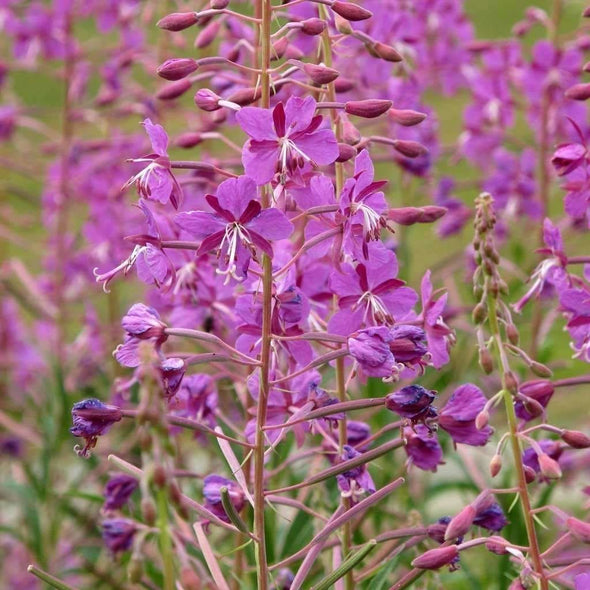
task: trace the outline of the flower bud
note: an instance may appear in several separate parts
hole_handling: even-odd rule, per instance
[[[583,433],[584,432],[569,430],[565,430],[561,436],[561,439],[572,448],[580,449],[589,448],[590,446],[590,437]]]
[[[353,147],[345,143],[338,143],[339,155],[335,161],[340,163],[348,161],[355,157],[357,154],[357,150]]]
[[[518,383],[516,377],[512,371],[507,371],[503,376],[503,381],[506,388],[511,394],[515,395],[518,390]]]
[[[326,23],[324,20],[317,18],[310,18],[300,22],[301,28],[301,32],[307,35],[312,36],[318,35],[322,33],[326,28]]]
[[[219,105],[220,97],[212,91],[208,89],[201,89],[196,92],[194,97],[194,101],[197,107],[207,112],[215,111],[221,108]]]
[[[583,67],[582,70],[587,73],[590,72],[590,62],[586,62]]]
[[[153,472],[153,482],[156,487],[162,488],[166,485],[167,477],[166,471],[163,466],[158,464],[159,465],[155,465]]]
[[[192,84],[187,78],[182,79],[167,85],[160,89],[155,95],[157,99],[162,100],[172,100],[179,97],[189,90]]]
[[[576,84],[565,91],[565,96],[571,99],[580,101],[584,101],[590,98],[590,83],[579,83],[581,84]]]
[[[342,140],[346,143],[353,146],[359,143],[362,137],[360,132],[349,120],[345,115],[341,119],[342,136]]]
[[[471,505],[469,505],[464,508],[454,517],[453,517],[449,523],[445,533],[445,541],[452,540],[461,537],[467,533],[471,527],[471,526],[476,515],[476,509]]]
[[[537,376],[543,378],[550,378],[553,374],[551,370],[545,365],[536,361],[532,361],[529,366],[532,372]]]
[[[213,20],[203,28],[196,38],[194,44],[195,48],[199,49],[203,49],[209,45],[214,41],[218,34],[223,20]]]
[[[435,570],[451,563],[457,558],[459,551],[456,545],[449,545],[451,546],[440,547],[427,551],[415,559],[411,563],[412,567],[423,569]]]
[[[393,147],[400,153],[405,156],[409,158],[415,158],[424,155],[428,153],[428,149],[424,146],[418,142],[410,140],[398,140],[393,141]]]
[[[491,374],[494,368],[493,358],[489,350],[485,346],[479,349],[479,363],[483,371],[487,374]]]
[[[141,501],[140,507],[143,521],[149,526],[153,526],[155,524],[157,517],[157,511],[153,500],[148,497],[144,497]]]
[[[573,517],[569,517],[566,521],[566,527],[568,530],[575,538],[583,543],[590,544],[590,523],[585,522]]]
[[[426,206],[424,207],[403,207],[390,209],[387,214],[388,219],[389,219],[400,225],[409,226],[418,223],[430,223],[437,220],[446,214],[447,209],[443,207],[433,206]]]
[[[590,7],[586,7],[582,13],[582,17],[586,18],[590,18]]]
[[[202,142],[202,134],[198,132],[185,132],[178,136],[174,142],[176,146],[181,148],[188,149],[194,147],[198,145]]]
[[[198,14],[195,12],[186,12],[184,13],[172,13],[159,20],[156,24],[159,28],[171,31],[181,31],[197,23],[198,21]]]
[[[506,335],[510,343],[514,345],[517,345],[519,341],[519,334],[518,330],[514,324],[510,323],[506,325]]]
[[[416,125],[420,123],[425,119],[427,115],[423,113],[416,111],[408,109],[399,109],[391,108],[389,111],[389,117],[396,123],[408,127]]]
[[[491,477],[495,477],[500,471],[502,466],[502,460],[500,455],[497,454],[493,456],[489,466]]]
[[[349,114],[365,118],[376,118],[387,112],[392,107],[392,102],[388,100],[376,99],[366,99],[368,100],[354,101],[349,101],[345,103],[345,112]]]
[[[478,430],[481,430],[487,426],[489,422],[489,412],[484,408],[483,410],[478,413],[475,419],[475,425]]]
[[[161,77],[167,80],[175,81],[186,77],[198,69],[198,64],[195,60],[188,58],[177,58],[175,59],[170,59],[166,61],[157,68],[156,73]]]
[[[372,55],[379,58],[390,62],[397,63],[403,61],[402,57],[397,50],[392,47],[381,42],[376,42],[371,44],[368,48]]]
[[[248,87],[248,88],[241,89],[235,92],[226,99],[240,106],[246,106],[260,99],[262,92],[261,88]]]
[[[534,469],[526,465],[523,468],[525,476],[526,483],[529,484],[535,481],[536,477],[536,473]]]
[[[371,12],[356,4],[339,0],[335,0],[331,5],[332,10],[341,17],[349,21],[360,21],[368,19],[373,16]]]
[[[277,60],[282,58],[287,50],[289,46],[289,39],[286,37],[282,37],[276,41],[272,44],[271,57],[271,61]]]
[[[497,536],[492,536],[488,538],[485,544],[487,550],[498,555],[503,555],[507,553],[506,549],[507,541],[501,537]]]
[[[339,72],[335,69],[320,65],[306,63],[303,68],[304,71],[309,78],[315,83],[321,85],[331,83],[339,76]]]
[[[543,476],[548,479],[558,479],[562,477],[561,469],[558,462],[550,457],[546,453],[538,454],[538,458],[540,470]]]
[[[475,324],[482,324],[485,320],[487,316],[487,305],[483,302],[479,302],[475,307],[472,313],[472,318]]]
[[[220,10],[226,9],[229,4],[229,0],[210,0],[210,5],[211,9]]]

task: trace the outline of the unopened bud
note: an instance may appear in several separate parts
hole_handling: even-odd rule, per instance
[[[343,143],[338,143],[339,155],[335,161],[340,163],[348,161],[355,157],[357,154],[357,150],[353,147],[347,144]]]
[[[445,533],[445,541],[456,539],[466,534],[471,527],[476,514],[476,509],[471,505],[469,505],[464,508],[454,517],[450,521]]]
[[[475,425],[478,430],[482,430],[488,425],[489,421],[489,414],[488,410],[484,408],[483,410],[478,413],[475,419]]]
[[[544,477],[548,479],[558,479],[562,477],[561,469],[558,462],[553,459],[548,455],[544,453],[538,454],[538,458],[540,470]]]
[[[485,546],[487,550],[498,555],[503,555],[507,553],[506,549],[507,541],[501,537],[497,536],[491,536],[486,540]]]
[[[426,206],[422,207],[409,207],[393,208],[388,211],[387,216],[389,219],[400,225],[409,226],[418,223],[431,223],[443,217],[447,212],[447,208],[436,206]]]
[[[479,302],[475,307],[472,313],[472,318],[475,324],[482,324],[485,320],[487,316],[487,305],[483,302]]]
[[[198,145],[203,141],[201,133],[197,132],[185,132],[177,137],[174,142],[177,147],[185,148],[186,149],[194,147]]]
[[[451,546],[440,547],[427,551],[412,561],[411,565],[416,568],[433,570],[438,569],[453,562],[457,557],[459,553],[458,549],[456,545],[449,545]]]
[[[536,477],[536,473],[534,469],[524,464],[523,469],[525,476],[525,480],[527,484],[529,484],[535,481]]]
[[[201,89],[196,92],[194,97],[194,101],[197,107],[205,111],[210,112],[215,111],[221,108],[219,105],[220,97],[212,91],[208,89]]]
[[[240,106],[246,106],[260,99],[262,92],[260,87],[257,88],[251,87],[239,90],[230,95],[227,100],[236,104]]]
[[[155,95],[157,99],[164,100],[172,100],[179,97],[189,90],[192,84],[187,78],[182,79],[167,85],[160,89]]]
[[[590,96],[590,83],[583,83],[579,84],[576,84],[568,89],[565,93],[566,97],[574,100],[583,101],[587,100]]]
[[[330,5],[333,11],[340,16],[349,21],[360,21],[368,19],[373,16],[371,12],[354,3],[339,1],[341,0],[336,0]]]
[[[173,13],[164,17],[156,23],[159,28],[171,31],[181,31],[197,23],[198,21],[198,16],[196,12],[186,12],[184,13]]]
[[[283,37],[272,43],[271,60],[277,60],[282,58],[287,50],[289,46],[289,40],[287,37]]]
[[[325,21],[321,19],[317,18],[310,18],[300,22],[301,28],[301,32],[307,35],[314,36],[321,34],[325,30],[327,25]]]
[[[393,147],[400,153],[405,156],[409,158],[415,158],[427,154],[429,151],[425,146],[418,142],[410,140],[398,140],[393,141]]]
[[[196,38],[194,44],[195,48],[202,49],[206,47],[212,43],[218,35],[220,27],[223,21],[219,20],[213,20],[205,26]]]
[[[543,378],[550,378],[553,374],[551,370],[545,365],[536,361],[532,361],[529,366],[532,372],[537,376]]]
[[[502,467],[502,460],[500,455],[497,454],[492,457],[489,467],[491,477],[495,477],[500,471]]]
[[[146,497],[141,500],[140,507],[143,521],[149,526],[153,526],[155,524],[157,517],[157,511],[154,503],[151,498]]]
[[[334,86],[336,93],[345,93],[353,90],[358,86],[355,80],[348,78],[339,77],[334,83]]]
[[[167,477],[166,471],[163,466],[158,464],[154,467],[153,474],[153,481],[155,486],[162,488],[166,485]]]
[[[172,502],[176,505],[180,505],[182,502],[182,493],[179,487],[177,481],[171,480],[168,486],[169,495]]]
[[[308,63],[306,63],[303,68],[303,69],[306,74],[314,83],[322,85],[330,83],[337,79],[340,73],[336,70],[325,66]]]
[[[210,0],[210,5],[211,9],[220,10],[226,9],[229,4],[229,0]]]
[[[145,452],[149,452],[151,450],[153,441],[152,436],[148,430],[145,427],[141,427],[138,434],[138,441],[140,449]]]
[[[367,46],[371,53],[374,56],[389,62],[397,63],[403,61],[402,57],[398,51],[392,47],[381,42],[376,42]]]
[[[494,366],[493,359],[492,355],[487,347],[482,347],[484,348],[480,348],[478,353],[480,366],[484,372],[484,373],[489,375],[493,372]]]
[[[349,121],[347,117],[343,116],[341,119],[342,140],[346,143],[353,146],[359,143],[362,137],[360,131]]]
[[[505,387],[511,394],[515,395],[518,390],[518,383],[516,377],[512,371],[508,371],[503,374],[503,382]]]
[[[345,112],[349,114],[365,118],[376,118],[387,112],[392,105],[392,102],[388,100],[376,99],[366,99],[368,100],[354,101],[349,101],[345,103]]]
[[[585,522],[573,517],[569,517],[566,521],[566,527],[571,534],[578,540],[584,543],[590,544],[590,523]]]
[[[198,64],[195,60],[188,58],[176,58],[174,59],[170,59],[166,61],[157,68],[156,73],[164,79],[174,81],[182,79],[189,75],[198,69]]]
[[[427,116],[426,114],[416,111],[408,109],[399,109],[391,108],[389,111],[389,117],[396,123],[408,127],[416,125],[422,122]]]
[[[572,448],[581,449],[590,448],[590,437],[583,433],[584,432],[569,430],[565,430],[561,436],[561,439]]]
[[[514,345],[517,345],[519,341],[519,334],[518,330],[514,324],[510,323],[506,325],[506,335],[510,343]]]

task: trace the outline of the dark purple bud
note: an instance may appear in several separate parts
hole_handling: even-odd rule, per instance
[[[372,17],[372,13],[358,5],[353,3],[340,1],[341,0],[336,0],[330,5],[333,11],[340,16],[349,21],[360,21],[368,19]]]
[[[289,46],[289,40],[287,37],[283,37],[272,43],[271,60],[277,60],[282,58],[287,50]]]
[[[274,583],[270,590],[290,590],[292,586],[293,582],[295,578],[294,574],[287,568],[281,568],[274,577]]]
[[[348,161],[354,158],[357,154],[357,150],[353,147],[345,143],[338,143],[339,154],[336,160],[336,162],[340,163]]]
[[[392,102],[388,100],[376,99],[366,99],[368,100],[354,101],[349,101],[345,103],[345,111],[346,113],[364,118],[376,118],[387,112],[392,107]]]
[[[184,13],[172,13],[164,17],[156,23],[159,28],[171,31],[181,31],[197,23],[198,21],[198,16],[196,12],[186,12]]]
[[[202,142],[202,133],[196,132],[185,132],[178,136],[174,142],[176,146],[187,149],[194,147],[198,145]]]
[[[135,522],[131,520],[122,518],[116,518],[102,521],[102,536],[105,544],[112,553],[117,553],[127,551],[131,548],[134,536],[137,530],[137,526]]]
[[[189,75],[198,69],[198,62],[189,58],[176,58],[174,59],[169,59],[159,66],[156,71],[159,76],[167,80],[174,81],[182,79]]]
[[[420,113],[420,112],[408,109],[399,109],[391,108],[389,111],[389,115],[392,120],[396,123],[407,127],[414,126],[422,122],[427,116],[425,113]]]
[[[124,474],[119,474],[111,478],[110,478],[105,487],[103,493],[105,500],[103,508],[106,510],[117,510],[125,506],[132,494],[138,486],[138,480],[132,477]]]
[[[230,522],[222,503],[221,492],[221,488],[227,488],[230,499],[237,512],[240,512],[244,506],[245,500],[243,491],[239,485],[235,482],[218,475],[212,474],[204,478],[203,494],[205,501],[205,506],[214,514],[226,522]]]
[[[424,146],[418,142],[410,140],[398,140],[393,141],[393,147],[400,153],[405,156],[409,158],[415,158],[424,155],[428,153],[428,149]]]
[[[123,416],[119,407],[105,404],[99,400],[94,398],[90,398],[79,402],[73,405],[72,414],[73,425],[69,430],[74,436],[84,438],[86,443],[83,449],[76,449],[79,455],[85,457],[89,456],[89,450],[95,447],[97,441],[97,437],[105,434],[114,423],[120,421]]]
[[[303,69],[306,74],[314,83],[322,85],[333,82],[339,76],[339,72],[335,69],[324,66],[308,63],[303,66]]]
[[[581,449],[590,448],[590,437],[580,431],[566,430],[561,434],[561,439],[572,448]]]
[[[197,107],[207,112],[215,111],[221,108],[219,104],[221,97],[216,94],[212,91],[208,89],[201,89],[196,92],[194,97],[194,101]]]
[[[409,385],[393,393],[387,395],[385,399],[385,404],[387,408],[403,417],[413,420],[420,420],[424,417],[428,417],[429,410],[433,409],[431,405],[435,398],[434,392],[426,389],[419,385]]]
[[[317,18],[310,18],[300,22],[301,28],[301,32],[307,35],[314,36],[321,34],[325,30],[327,25],[325,21],[321,19]]]
[[[418,557],[411,562],[412,567],[433,570],[438,569],[455,561],[459,555],[459,551],[456,545],[451,545],[449,546],[436,548],[428,551]]]
[[[179,358],[167,358],[159,365],[158,370],[163,390],[164,396],[169,398],[175,395],[179,389],[186,371],[186,365],[183,359]]]
[[[192,84],[189,80],[185,78],[172,83],[165,86],[158,91],[155,95],[157,99],[162,100],[172,100],[182,96],[185,92],[189,90]]]
[[[576,84],[568,89],[565,93],[566,97],[571,99],[580,101],[584,101],[590,98],[590,83],[579,83],[581,84]]]

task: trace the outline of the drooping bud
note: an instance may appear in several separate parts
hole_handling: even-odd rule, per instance
[[[210,0],[210,7],[213,9],[218,10],[222,10],[226,8],[229,4],[229,0]]]
[[[102,536],[106,546],[113,553],[117,553],[129,550],[131,548],[134,536],[137,530],[137,526],[135,522],[131,520],[122,518],[115,518],[106,520],[102,522]]]
[[[340,77],[334,82],[334,86],[336,93],[345,93],[353,90],[357,87],[357,83],[353,79]]]
[[[182,148],[187,149],[194,147],[198,145],[202,142],[202,134],[198,132],[185,132],[180,135],[175,139],[174,144],[178,147]]]
[[[543,378],[550,378],[553,374],[551,370],[545,365],[536,361],[532,361],[529,365],[532,372],[537,376]]]
[[[194,97],[194,101],[197,107],[207,112],[215,111],[221,108],[219,102],[222,98],[209,89],[201,89],[196,92]]]
[[[321,19],[317,18],[310,18],[300,22],[301,28],[301,32],[307,35],[311,36],[315,36],[321,34],[325,30],[327,25],[325,21]]]
[[[492,536],[488,538],[485,544],[487,550],[498,555],[503,555],[507,553],[506,549],[507,545],[507,541],[499,536]]]
[[[569,430],[565,430],[561,436],[561,439],[572,448],[581,449],[590,448],[590,437],[583,433],[584,432]]]
[[[125,474],[117,474],[109,479],[104,489],[103,495],[105,499],[103,507],[104,510],[116,510],[122,508],[128,501],[132,494],[138,486],[138,481],[134,478]]]
[[[246,106],[258,100],[262,96],[262,91],[260,87],[251,87],[238,90],[229,96],[227,100],[236,104],[240,106]],[[273,93],[271,89],[271,94]]]
[[[415,158],[426,154],[430,151],[426,147],[418,142],[410,140],[401,140],[397,139],[392,142],[393,147],[400,153],[405,156],[409,158]]]
[[[167,80],[174,81],[182,79],[189,75],[198,69],[198,64],[195,60],[188,58],[174,58],[166,61],[157,68],[156,73],[161,77]]]
[[[417,207],[409,207],[393,208],[388,211],[387,216],[389,219],[400,225],[407,226],[417,223],[431,223],[441,218],[447,213],[447,209],[444,207],[429,205],[431,206]]]
[[[451,545],[449,546],[436,548],[428,551],[418,557],[411,562],[412,567],[422,569],[435,570],[452,563],[459,556],[459,551],[456,545]]]
[[[345,143],[338,143],[339,154],[336,160],[336,162],[340,163],[348,161],[355,157],[357,154],[357,150],[353,147]]]
[[[480,324],[484,322],[487,316],[487,307],[485,303],[479,302],[475,307],[472,313],[472,318],[475,324]]]
[[[475,421],[475,425],[478,430],[481,430],[487,426],[489,422],[489,414],[488,410],[484,408],[484,409],[477,414]]]
[[[447,527],[444,538],[446,541],[453,540],[466,534],[470,529],[476,514],[476,510],[472,505],[468,505],[459,512],[456,516],[452,518]]]
[[[500,471],[502,466],[502,460],[500,455],[497,454],[492,457],[492,459],[490,462],[489,468],[491,477],[495,477]]]
[[[157,517],[157,510],[153,500],[149,497],[145,497],[141,500],[140,507],[143,521],[150,526],[152,526],[155,524]]]
[[[172,100],[182,96],[185,92],[189,90],[192,84],[190,80],[185,78],[167,85],[160,89],[155,95],[157,99],[162,100]]]
[[[539,468],[542,474],[545,478],[550,479],[558,479],[562,477],[562,472],[558,462],[550,457],[546,453],[542,453],[538,455]]]
[[[366,99],[368,100],[354,101],[349,101],[345,103],[345,112],[349,114],[365,118],[376,118],[387,112],[392,107],[392,102],[388,100],[376,99]]]
[[[565,95],[566,97],[571,99],[580,101],[584,101],[590,98],[590,83],[580,83],[573,86],[566,90]]]
[[[306,74],[314,83],[322,85],[333,82],[339,76],[339,72],[335,69],[320,65],[310,63],[306,63],[303,67],[303,69]]]
[[[518,330],[514,324],[513,323],[509,323],[506,327],[506,335],[510,343],[514,345],[517,345],[519,341],[519,334]]]
[[[341,118],[342,140],[346,143],[353,146],[359,143],[362,137],[360,132],[350,121],[346,116],[342,116]]]
[[[566,527],[568,530],[575,538],[583,543],[590,544],[590,523],[585,522],[573,517],[569,517],[566,521]]]
[[[208,25],[204,27],[195,40],[194,46],[198,49],[202,49],[206,47],[212,43],[218,35],[222,20],[212,20]]]
[[[511,394],[515,395],[518,390],[518,382],[515,375],[512,371],[506,371],[503,376],[503,381],[506,388]]]
[[[590,18],[590,7],[586,7],[582,13],[582,17],[586,18]]]
[[[392,120],[396,123],[407,127],[414,126],[422,122],[427,116],[425,113],[421,113],[410,109],[399,109],[391,108],[389,111],[389,115]]]
[[[534,469],[529,466],[525,465],[523,467],[526,483],[529,484],[535,481],[536,477],[536,473]]]
[[[186,12],[184,13],[172,13],[164,17],[157,22],[159,28],[171,31],[181,31],[192,26],[198,22],[198,14],[195,12]]]
[[[356,4],[339,0],[335,0],[331,5],[332,10],[341,17],[352,22],[365,20],[370,18],[373,16],[370,11]]]
[[[397,63],[403,61],[403,57],[401,55],[397,50],[392,47],[381,42],[376,42],[367,47],[374,56],[389,62]]]
[[[287,50],[289,46],[289,39],[286,37],[282,37],[276,41],[272,44],[271,61],[277,60],[282,58]]]
[[[493,372],[494,368],[493,358],[488,348],[484,346],[484,347],[480,348],[478,352],[480,366],[484,372],[489,375]]]

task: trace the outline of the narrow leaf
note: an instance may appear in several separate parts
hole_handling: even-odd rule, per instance
[[[208,541],[207,537],[200,522],[196,522],[193,526],[199,545],[209,570],[218,589],[221,590],[230,590],[228,585],[222,573],[217,560]]]

